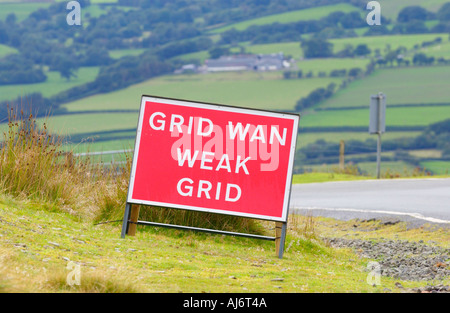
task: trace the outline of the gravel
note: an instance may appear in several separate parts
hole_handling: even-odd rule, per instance
[[[450,250],[437,246],[434,242],[430,241],[426,244],[421,240],[417,242],[412,242],[404,240],[392,240],[374,241],[358,239],[332,238],[326,239],[332,247],[351,247],[359,256],[375,260],[380,264],[382,276],[387,276],[403,280],[418,281],[427,281],[442,280],[450,276]],[[418,288],[413,289],[414,292],[450,292],[450,286],[437,285]]]

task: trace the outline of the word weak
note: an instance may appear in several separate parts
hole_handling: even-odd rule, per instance
[[[207,170],[226,170],[227,172],[231,172],[230,160],[227,154],[223,154],[216,168],[210,165],[213,161],[214,153],[210,152],[203,152],[200,162],[200,169]],[[177,184],[177,193],[184,197],[192,197],[194,192],[194,181],[189,178],[181,178]],[[183,166],[186,162],[189,168],[193,167],[199,154],[197,149],[192,156],[190,149],[187,149],[183,156],[179,147],[177,150],[178,161],[178,165]],[[235,202],[240,199],[242,192],[241,188],[235,184],[228,183],[225,188],[224,195],[225,201],[230,202]],[[204,197],[211,200],[211,192],[213,188],[213,184],[206,180],[199,180],[196,184],[196,196],[200,198]],[[234,173],[239,174],[241,168],[246,175],[250,175],[246,166],[246,162],[250,160],[250,156],[243,160],[238,155]],[[215,185],[214,199],[219,200],[223,194],[222,189],[222,183],[218,181]]]

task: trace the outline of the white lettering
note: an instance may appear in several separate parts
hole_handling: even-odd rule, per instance
[[[189,178],[182,178],[178,183],[177,185],[177,189],[178,193],[182,196],[190,196],[191,198],[193,191],[193,187],[191,186],[185,186],[185,189],[189,191],[185,192],[181,190],[183,182],[188,182],[191,184],[195,183]]]
[[[199,184],[197,195],[198,198],[202,198],[201,197],[202,192],[204,192],[207,199],[210,199],[209,192],[212,188],[212,186],[211,182],[203,180],[201,180],[200,179]],[[204,188],[203,185],[207,185],[207,188]]]
[[[235,202],[239,200],[241,196],[241,189],[238,185],[234,184],[227,184],[226,192],[225,201],[231,202]],[[236,196],[233,198],[230,197],[231,189],[232,188],[234,188],[237,192]]]
[[[165,126],[165,121],[163,120],[157,120],[157,123],[159,123],[159,126],[157,126],[154,124],[154,120],[156,116],[161,116],[159,117],[165,118],[166,116],[164,113],[160,112],[156,112],[151,115],[149,120],[150,126],[152,129],[157,130],[164,130]]]
[[[202,136],[208,136],[212,133],[213,129],[213,125],[214,126],[211,120],[205,118],[201,118],[200,116],[199,121],[197,135]],[[207,122],[209,127],[208,131],[207,132],[203,132],[203,122]]]
[[[262,126],[263,125],[258,125],[253,133],[252,138],[251,136],[250,142],[253,142],[255,140],[259,140],[263,143],[265,143],[265,139],[264,132]]]
[[[185,161],[188,160],[188,165],[191,169],[193,167],[197,158],[199,151],[197,150],[195,151],[193,156],[192,157],[190,149],[186,149],[186,150],[183,156],[181,154],[181,149],[179,148],[177,148],[178,165],[181,166],[183,166]]]
[[[244,171],[248,176],[249,174],[248,170],[245,164],[251,157],[248,157],[241,162],[241,157],[239,154],[237,157],[237,160],[235,172],[237,174],[239,173],[239,169],[242,167]]]
[[[211,170],[214,169],[210,166],[205,166],[205,162],[212,163],[213,159],[208,159],[204,156],[212,156],[214,159],[214,153],[210,152],[203,152],[201,160],[201,163],[200,168],[203,169],[207,170]]]
[[[283,130],[283,137],[281,137],[279,132],[278,131],[278,127],[274,126],[271,126],[271,131],[269,144],[273,144],[274,134],[276,138],[277,137],[278,140],[281,145],[284,146],[286,141],[287,130],[285,127]]]
[[[174,114],[171,116],[170,131],[171,132],[173,132],[175,125],[177,128],[179,133],[182,133],[181,125],[184,123],[184,119],[183,116],[178,115]],[[175,120],[178,119],[178,122]]]
[[[236,128],[233,129],[233,125],[232,122],[229,122],[229,131],[230,139],[233,140],[234,140],[238,132],[239,132],[239,140],[244,141],[246,137],[250,127],[250,124],[247,124],[245,128],[246,129],[242,129],[242,125],[241,123],[237,123]]]

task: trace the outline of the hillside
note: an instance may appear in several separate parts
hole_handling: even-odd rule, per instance
[[[168,12],[168,5],[138,1],[93,1],[82,1],[83,26],[76,28],[65,25],[66,10],[63,2],[52,4],[36,1],[31,7],[20,1],[14,4],[1,2],[0,29],[0,73],[5,82],[0,84],[0,101],[4,101],[0,110],[0,121],[6,121],[6,103],[30,103],[30,93],[39,92],[43,97],[34,113],[43,116],[51,112],[54,116],[46,121],[55,133],[67,135],[69,143],[79,151],[104,149],[109,150],[132,148],[140,95],[147,94],[271,110],[296,111],[302,114],[298,149],[321,148],[327,156],[311,160],[300,150],[295,171],[301,172],[316,168],[319,162],[333,166],[340,151],[329,151],[331,145],[343,140],[361,148],[347,155],[347,161],[359,165],[362,172],[369,175],[373,155],[364,150],[370,137],[367,133],[369,95],[382,91],[387,95],[389,109],[387,115],[388,131],[384,136],[389,148],[383,155],[383,171],[396,171],[400,174],[418,169],[431,174],[445,173],[449,170],[448,147],[434,144],[402,146],[392,140],[416,140],[430,125],[450,118],[448,98],[448,69],[450,53],[449,27],[445,17],[445,1],[408,2],[400,0],[382,2],[382,26],[368,26],[365,21],[366,10],[364,1],[271,1],[258,7],[251,0],[218,5],[213,1],[193,1],[188,5],[174,1],[175,10]],[[173,75],[173,71],[191,63],[197,69],[209,58],[246,53],[267,54],[281,52],[290,67],[283,70],[262,72],[225,72],[201,74],[192,73]],[[317,57],[309,48],[317,39],[330,43],[329,55]],[[21,75],[30,77],[29,68],[34,68],[37,82],[18,84]],[[10,66],[31,61],[34,67]],[[64,30],[53,40],[55,30]],[[409,11],[404,9],[415,5],[420,7]],[[89,145],[77,145],[88,140]],[[29,36],[17,35],[27,32]]]

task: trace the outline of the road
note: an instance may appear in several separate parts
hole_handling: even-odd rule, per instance
[[[388,218],[411,222],[416,224],[435,223],[450,226],[450,179],[397,179],[393,180],[376,180],[318,183],[293,185],[291,194],[290,213],[308,213],[314,215],[325,216],[345,220],[356,218],[364,219],[377,218]]]

